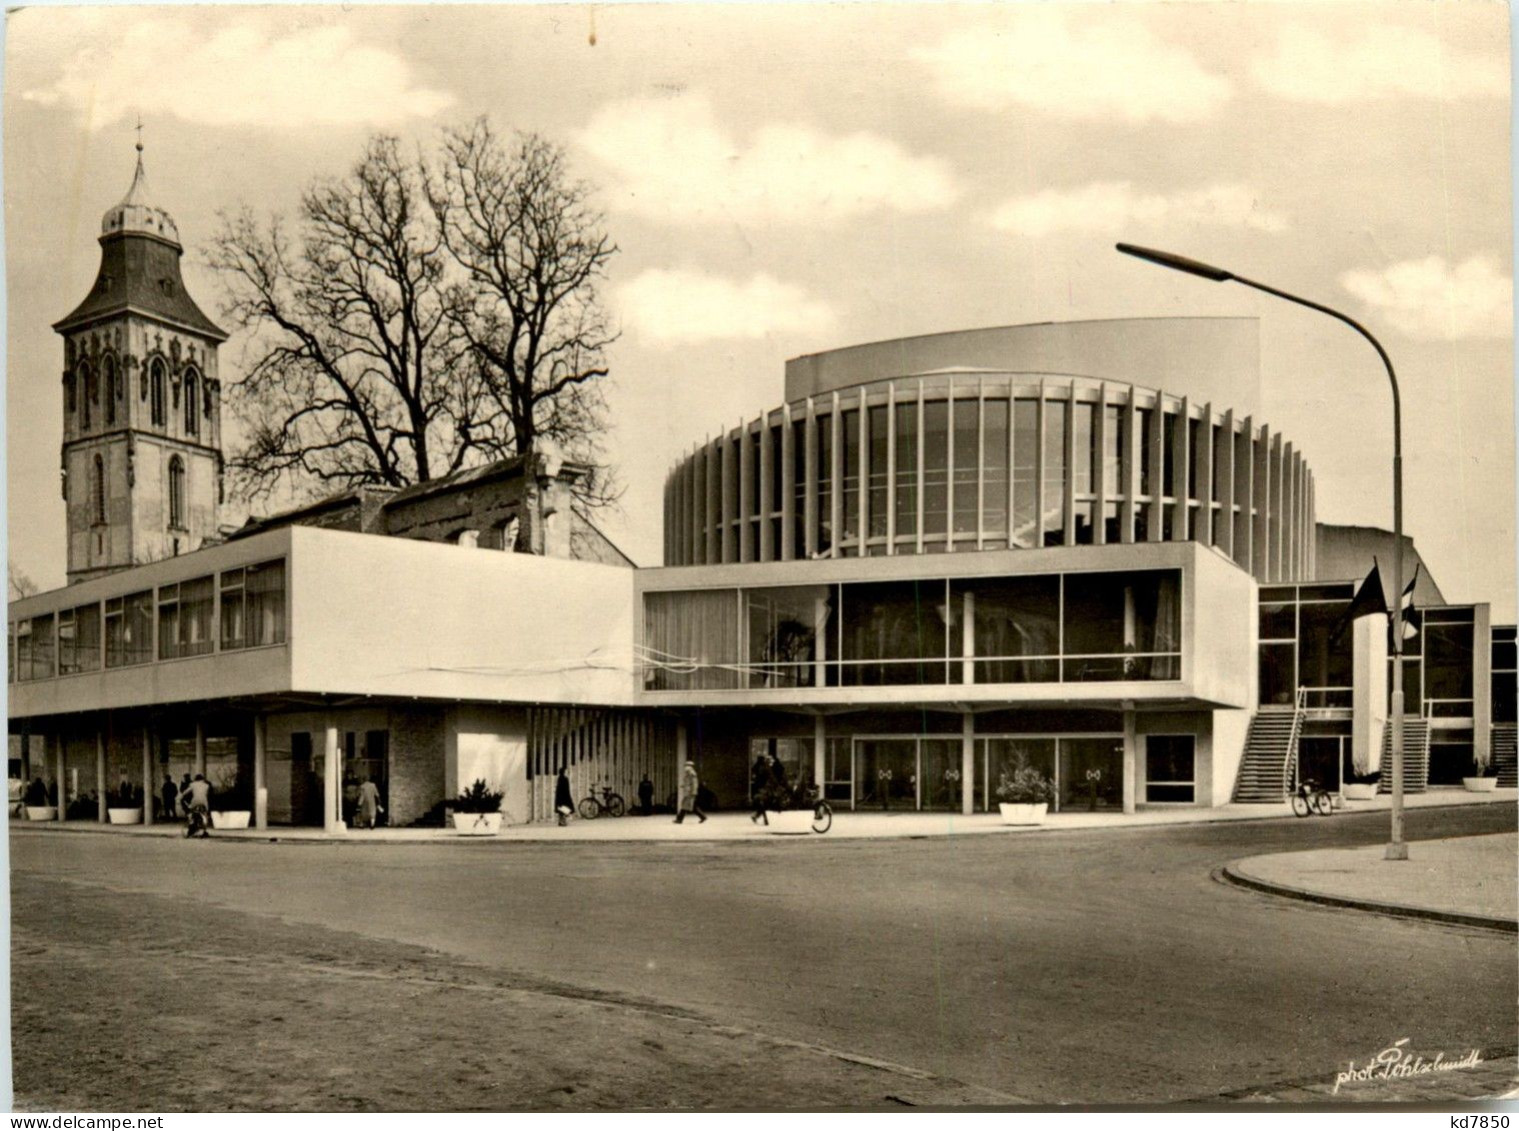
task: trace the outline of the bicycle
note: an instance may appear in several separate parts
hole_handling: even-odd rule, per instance
[[[1297,817],[1304,818],[1314,813],[1326,816],[1332,813],[1332,798],[1328,791],[1319,786],[1317,782],[1310,779],[1303,779],[1297,786],[1291,796],[1292,810]]]
[[[813,815],[811,826],[813,832],[819,834],[826,834],[831,827],[833,816],[831,807],[821,794],[821,790],[814,786],[807,791],[807,800],[813,805]]]
[[[577,808],[580,817],[585,820],[592,820],[604,814],[613,817],[622,817],[626,811],[626,801],[609,786],[593,787],[592,793],[580,801]],[[598,798],[595,793],[596,788],[600,789],[602,797]]]

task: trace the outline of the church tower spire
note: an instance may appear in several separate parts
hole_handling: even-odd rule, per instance
[[[127,194],[101,217],[101,262],[93,287],[82,303],[52,328],[64,338],[62,471],[68,530],[67,566],[70,583],[196,549],[217,534],[223,470],[217,349],[228,336],[204,314],[185,288],[180,263],[183,252],[176,223],[167,211],[151,202],[139,123],[136,168]]]

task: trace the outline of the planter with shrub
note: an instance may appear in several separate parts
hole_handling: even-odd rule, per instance
[[[484,779],[477,779],[469,789],[459,794],[452,803],[454,830],[464,835],[494,835],[500,831],[503,816],[499,809],[505,792],[491,790]]]
[[[143,823],[143,795],[140,789],[125,782],[121,788],[107,790],[107,810],[108,822],[113,825],[134,825]]]
[[[1000,776],[995,792],[1002,821],[1006,825],[1042,825],[1054,795],[1053,782],[1040,771],[1021,760],[1010,775],[1004,771]]]

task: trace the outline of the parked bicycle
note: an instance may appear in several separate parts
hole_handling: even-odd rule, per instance
[[[581,800],[578,805],[577,810],[580,817],[585,820],[591,820],[603,815],[614,817],[622,817],[626,811],[625,799],[608,786],[593,787],[591,794]],[[601,797],[596,796],[596,788],[600,789]]]
[[[821,790],[813,785],[808,791],[807,799],[813,806],[813,818],[811,824],[812,832],[819,834],[827,833],[831,827],[833,816],[831,806],[823,799]]]
[[[1328,816],[1332,813],[1333,801],[1331,794],[1310,778],[1300,781],[1291,796],[1292,810],[1297,817],[1306,817],[1313,813]]]

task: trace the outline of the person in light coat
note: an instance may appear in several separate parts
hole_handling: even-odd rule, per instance
[[[700,779],[694,762],[687,760],[679,778],[677,812],[675,823],[682,823],[687,811],[695,814],[703,824],[708,817],[700,810],[698,798],[700,786]]]

